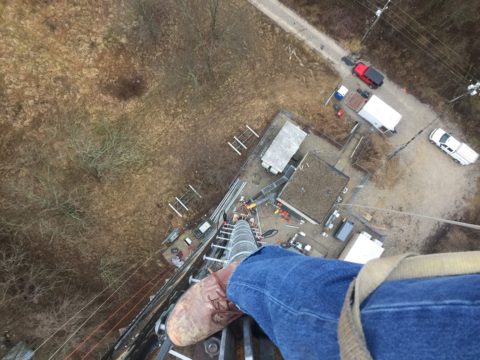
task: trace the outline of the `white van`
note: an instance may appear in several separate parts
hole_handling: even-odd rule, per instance
[[[429,137],[430,141],[436,145],[441,149],[448,154],[458,162],[463,165],[467,165],[475,163],[479,156],[480,155],[476,152],[466,144],[462,143],[446,132],[442,128],[437,128],[432,131]]]

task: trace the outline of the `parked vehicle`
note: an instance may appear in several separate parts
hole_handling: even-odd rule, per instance
[[[336,99],[340,101],[345,97],[348,92],[349,91],[347,87],[343,85],[341,85],[336,91],[334,95]]]
[[[305,255],[309,255],[312,249],[312,246],[308,244],[304,244],[304,243],[297,240],[298,236],[300,235],[305,238],[305,233],[301,232],[297,233],[281,246],[285,248],[290,248],[295,250],[300,253]]]
[[[340,213],[338,210],[334,210],[327,219],[325,223],[324,224],[324,228],[328,230],[332,230],[334,226],[335,221],[340,217]]]
[[[396,127],[400,121],[403,116],[385,102],[375,95],[372,95],[358,113],[360,116],[371,124],[378,130],[387,136],[392,136],[396,131]]]
[[[213,229],[215,229],[212,222],[210,220],[206,220],[201,222],[200,223],[193,231],[194,236],[199,240],[202,240],[205,236],[208,233]]]
[[[381,86],[384,80],[384,76],[372,67],[367,65],[362,62],[358,62],[354,67],[352,71],[352,74],[359,77],[362,81],[366,83],[370,88],[375,89]]]
[[[337,117],[340,117],[344,115],[344,111],[341,107],[340,105],[336,104],[334,104],[333,107],[336,113],[335,113]]]
[[[162,244],[168,243],[172,243],[179,237],[180,233],[180,229],[179,228],[175,228],[171,231],[170,231],[166,238],[163,240]]]
[[[347,65],[350,66],[354,66],[355,64],[355,60],[348,56],[345,56],[340,59]]]
[[[368,99],[370,96],[371,95],[369,91],[365,90],[359,88],[359,89],[356,90],[360,95],[361,96],[366,99]]]
[[[458,162],[463,165],[467,165],[472,164],[476,162],[479,156],[480,155],[476,152],[466,144],[459,141],[442,129],[438,128],[432,131],[429,137],[430,141],[441,149],[448,154]]]
[[[339,257],[339,259],[350,262],[362,264],[365,264],[369,261],[380,257],[384,251],[383,244],[382,242],[373,238],[372,235],[364,231],[363,232],[356,234],[343,250]]]

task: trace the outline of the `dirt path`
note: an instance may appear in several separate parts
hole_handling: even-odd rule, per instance
[[[431,216],[455,220],[469,204],[470,200],[475,192],[479,173],[478,167],[464,167],[459,165],[432,145],[424,138],[420,138],[402,152],[398,160],[398,167],[393,179],[388,179],[392,186],[380,186],[370,181],[354,201],[359,204],[402,211],[406,211]],[[387,255],[407,251],[420,251],[424,244],[424,240],[443,224],[430,220],[391,214],[379,211],[369,212],[374,216],[372,223],[388,236],[385,245]]]
[[[432,110],[430,106],[421,102],[388,79],[385,79],[384,85],[374,92],[403,115],[402,120],[398,127],[398,134],[388,139],[394,151],[400,150],[396,156],[398,163],[394,172],[380,185],[370,181],[355,199],[356,203],[369,206],[417,213],[446,218],[451,218],[460,215],[475,192],[480,173],[478,165],[462,167],[429,143],[427,137],[432,129],[440,126],[451,130],[461,139],[459,131]],[[360,86],[359,81],[351,75],[351,69],[341,61],[341,57],[349,54],[337,42],[315,28],[294,12],[276,0],[248,0],[286,31],[293,34],[327,59],[332,67],[339,73],[347,87],[354,89]],[[387,235],[385,246],[388,254],[421,249],[425,239],[441,225],[429,220],[388,214],[377,211],[370,213],[374,216],[371,222]]]

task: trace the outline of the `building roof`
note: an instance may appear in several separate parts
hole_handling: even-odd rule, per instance
[[[312,153],[307,153],[300,163],[297,169],[280,193],[277,200],[310,222],[317,223],[322,223],[341,193],[348,183],[349,179],[346,175],[340,172],[333,167],[322,160]]]
[[[340,256],[340,259],[351,262],[362,264],[364,264],[373,259],[378,258],[382,255],[384,249],[379,241],[371,238],[371,235],[365,232],[357,234],[359,235],[349,243]]]
[[[266,168],[272,167],[276,172],[283,172],[283,171],[292,157],[297,151],[307,135],[300,127],[295,125],[287,120],[261,159],[264,166]]]

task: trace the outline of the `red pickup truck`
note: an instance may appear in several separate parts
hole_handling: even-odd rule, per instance
[[[363,81],[370,87],[373,89],[375,89],[379,87],[383,84],[384,76],[372,67],[368,66],[362,62],[358,62],[354,67],[352,71],[352,74],[359,77]]]

